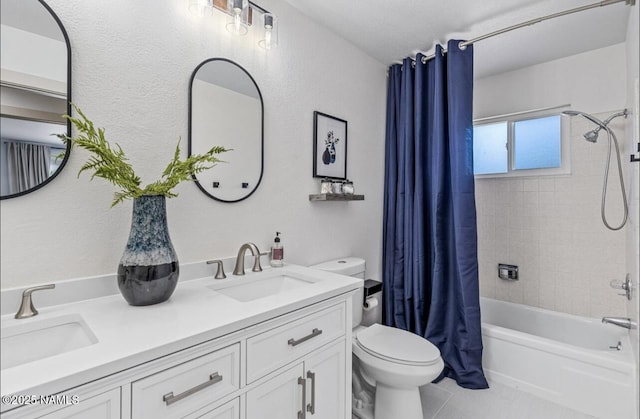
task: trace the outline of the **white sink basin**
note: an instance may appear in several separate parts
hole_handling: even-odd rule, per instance
[[[0,354],[1,358],[1,369],[6,369],[71,351],[97,343],[97,339],[80,315],[73,314],[57,317],[38,319],[9,320],[7,325],[2,327],[1,334]]]
[[[315,281],[298,276],[294,276],[289,274],[275,274],[277,275],[261,276],[254,278],[234,278],[221,283],[209,286],[209,288],[241,302],[246,302],[286,292],[313,284]]]

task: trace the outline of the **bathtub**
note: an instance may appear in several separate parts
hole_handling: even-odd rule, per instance
[[[517,388],[553,402],[602,419],[632,419],[636,417],[636,387],[635,367],[629,335],[626,329],[604,324],[598,319],[592,319],[516,304],[481,297],[482,332],[484,349],[483,354],[483,365],[486,376],[489,380]],[[609,348],[617,346],[621,342],[621,350]]]

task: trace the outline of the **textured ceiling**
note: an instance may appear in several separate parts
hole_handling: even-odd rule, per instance
[[[388,66],[418,52],[432,53],[436,43],[445,43],[450,39],[469,39],[522,22],[595,2],[591,0],[447,0],[324,0],[320,1],[300,0],[285,0],[290,4],[315,21],[328,28]],[[474,65],[476,77],[491,75],[619,43],[625,40],[628,17],[631,10],[637,13],[638,6],[628,6],[624,2],[557,18],[478,42],[474,47],[475,53]]]

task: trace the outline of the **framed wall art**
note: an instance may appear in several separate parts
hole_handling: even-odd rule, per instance
[[[316,177],[336,179],[347,179],[347,121],[316,111],[314,113],[314,145],[313,168],[313,176]]]

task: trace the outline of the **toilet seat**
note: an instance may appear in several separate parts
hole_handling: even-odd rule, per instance
[[[440,351],[426,339],[407,331],[378,324],[375,324],[367,328],[358,332],[355,337],[354,342],[358,347],[368,354],[376,358],[397,364],[412,366],[428,366],[441,363]]]
[[[417,393],[419,387],[426,384],[436,378],[443,371],[444,364],[438,349],[425,339],[406,331],[377,324],[364,329],[354,330],[352,345],[353,354],[360,362],[360,367],[365,378],[369,377],[376,386],[376,395],[381,391],[389,393],[398,394],[405,391]],[[400,402],[395,408],[399,408],[405,402]]]

